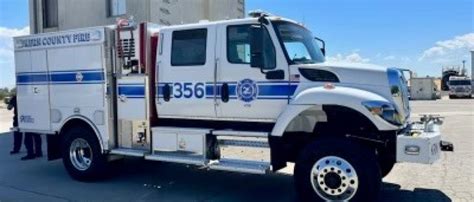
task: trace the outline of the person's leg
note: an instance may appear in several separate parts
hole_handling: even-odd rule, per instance
[[[35,151],[35,156],[37,157],[41,157],[43,156],[42,149],[42,142],[41,135],[39,134],[35,134],[33,135],[34,139]]]
[[[14,131],[13,133],[14,145],[13,150],[9,153],[11,154],[15,154],[20,152],[18,151],[20,151],[23,137],[22,133],[18,132],[19,131]]]
[[[25,147],[27,151],[27,155],[21,158],[21,160],[26,160],[33,159],[35,158],[33,144],[33,134],[29,133],[25,133],[24,141]]]

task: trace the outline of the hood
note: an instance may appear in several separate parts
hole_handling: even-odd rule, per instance
[[[337,75],[341,82],[341,83],[352,84],[374,85],[381,86],[388,86],[387,67],[380,66],[372,64],[358,63],[331,62],[330,62],[323,62],[325,63],[312,64],[308,64],[294,65],[300,68],[307,68],[322,69],[333,72]]]

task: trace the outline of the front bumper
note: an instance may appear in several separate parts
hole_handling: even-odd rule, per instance
[[[442,123],[442,117],[430,115],[424,115],[419,121],[409,124],[408,127],[401,131],[397,136],[396,156],[397,162],[405,162],[427,164],[431,164],[440,159],[440,155],[442,151],[454,151],[453,144],[445,141],[441,141],[441,134],[439,128]]]
[[[471,96],[471,92],[450,92],[449,94],[450,96],[463,97]]]

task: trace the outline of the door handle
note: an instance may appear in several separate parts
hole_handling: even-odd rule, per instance
[[[126,96],[122,94],[123,95],[119,95],[119,100],[122,102],[126,102],[127,101],[127,97]]]
[[[170,100],[171,96],[171,91],[170,87],[171,88],[169,84],[165,84],[163,88],[163,95],[164,101],[168,102]]]
[[[39,88],[35,86],[34,88],[33,86],[33,92],[34,94],[38,94],[39,92]]]
[[[221,100],[225,103],[229,101],[229,87],[227,83],[223,83],[223,85],[221,87]]]

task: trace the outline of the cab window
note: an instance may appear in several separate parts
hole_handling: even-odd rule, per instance
[[[206,53],[207,33],[207,29],[197,29],[193,30],[173,31],[172,37],[171,66],[185,66],[204,65],[206,61]]]
[[[250,50],[249,29],[251,25],[250,24],[246,25],[236,25],[227,27],[227,58],[229,63],[238,64],[250,64]],[[276,58],[275,49],[269,34],[265,28],[264,41],[264,59],[267,63],[269,67],[276,67]]]

